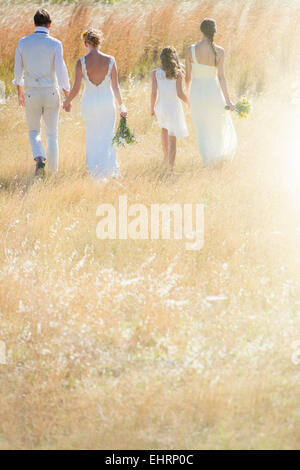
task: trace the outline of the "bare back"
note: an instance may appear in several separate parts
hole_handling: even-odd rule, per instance
[[[94,84],[97,85],[101,84],[106,77],[108,70],[110,62],[110,57],[97,51],[98,52],[93,51],[86,56],[85,55],[85,60],[86,68],[89,80]]]
[[[216,66],[218,63],[222,49],[220,46],[215,45],[216,55],[216,57],[214,51],[211,45],[208,41],[202,41],[198,43],[197,43],[195,47],[195,51],[197,62],[200,64],[211,66]]]

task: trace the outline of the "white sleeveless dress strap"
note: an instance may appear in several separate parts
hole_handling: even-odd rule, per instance
[[[110,77],[108,78],[110,78],[112,71],[112,70],[114,63],[114,58],[112,57],[110,57],[110,61],[107,74],[106,78]]]
[[[166,75],[165,71],[161,68],[157,68],[155,73],[156,75],[156,79],[158,80],[162,80],[166,79]]]
[[[86,81],[88,77],[87,76],[87,72],[86,67],[85,58],[84,56],[80,58],[81,65],[82,69],[82,73],[85,80],[86,78]]]
[[[195,46],[196,48],[195,44],[191,46],[192,55],[193,61],[196,65],[197,63],[196,55],[195,50]]]

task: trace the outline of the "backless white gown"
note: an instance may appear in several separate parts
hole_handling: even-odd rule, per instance
[[[81,61],[83,78],[85,83],[85,87],[82,99],[82,114],[85,126],[86,134],[86,156],[88,169],[92,176],[98,179],[111,176],[118,176],[120,172],[116,160],[116,150],[112,142],[114,135],[116,118],[116,114],[114,97],[111,85],[111,74],[114,63],[114,58],[110,57],[108,70],[105,78],[98,86],[90,81],[86,67],[85,57],[81,57]]]
[[[190,96],[191,110],[193,120],[196,130],[199,149],[204,165],[213,165],[225,160],[232,160],[236,151],[237,143],[237,138],[235,129],[231,118],[230,111],[225,110],[226,102],[217,77],[217,67],[197,63],[194,44],[192,47],[192,56],[193,60],[192,67],[192,80]]]

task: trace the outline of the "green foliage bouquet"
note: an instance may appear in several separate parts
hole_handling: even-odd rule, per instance
[[[130,129],[127,124],[126,118],[125,117],[121,117],[119,125],[116,134],[113,139],[112,143],[117,145],[118,146],[123,146],[123,147],[127,144],[131,144],[135,142],[136,142],[136,140],[134,132],[130,130]]]

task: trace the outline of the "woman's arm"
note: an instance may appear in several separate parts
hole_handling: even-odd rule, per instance
[[[112,83],[112,87],[114,94],[119,106],[120,112],[121,117],[127,117],[127,113],[125,105],[123,103],[121,95],[118,77],[117,67],[115,61],[112,70],[111,79]]]
[[[187,95],[189,96],[190,92],[190,88],[192,79],[192,70],[191,55],[190,48],[189,46],[186,50],[185,63],[185,79]]]
[[[75,67],[75,79],[74,84],[69,94],[63,104],[63,108],[67,111],[70,111],[71,107],[71,103],[73,99],[77,96],[80,90],[81,85],[82,81],[82,73],[81,62],[82,61],[78,60]]]
[[[234,104],[231,102],[228,90],[226,77],[225,76],[224,64],[225,60],[225,53],[224,49],[220,49],[218,62],[217,66],[218,70],[218,76],[219,82],[225,98],[226,103],[230,108],[232,112],[235,108]]]
[[[151,115],[154,115],[155,113],[155,105],[157,98],[157,85],[156,72],[155,69],[152,73],[152,83],[151,100]]]
[[[179,73],[176,83],[177,94],[180,99],[186,103],[189,104],[189,100],[187,95],[185,93],[183,89],[183,78],[181,73]]]

